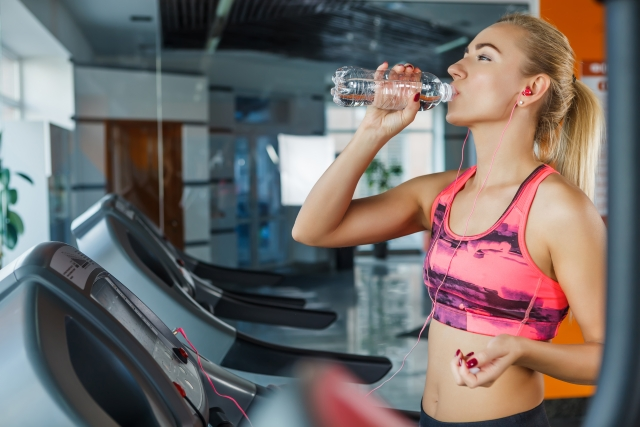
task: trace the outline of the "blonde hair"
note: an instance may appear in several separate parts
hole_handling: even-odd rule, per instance
[[[520,44],[528,59],[521,71],[526,77],[544,73],[550,77],[550,86],[541,108],[534,140],[536,154],[539,160],[554,167],[566,178],[580,188],[593,200],[595,191],[595,178],[600,145],[604,135],[604,114],[598,98],[584,83],[576,80],[573,74],[575,55],[566,36],[551,24],[540,19],[527,15],[517,13],[505,15],[497,22],[514,25],[525,30],[529,34],[521,39]]]

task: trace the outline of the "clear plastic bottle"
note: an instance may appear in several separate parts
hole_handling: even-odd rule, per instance
[[[400,110],[405,108],[409,99],[410,95],[420,92],[420,111],[428,110],[443,102],[448,102],[456,95],[455,88],[449,84],[441,82],[436,76],[426,72],[412,74],[408,76],[404,74],[398,74],[390,68],[384,71],[368,70],[352,66],[346,66],[338,69],[332,78],[335,85],[331,90],[334,102],[340,106],[349,107],[373,105],[381,109],[394,110]]]

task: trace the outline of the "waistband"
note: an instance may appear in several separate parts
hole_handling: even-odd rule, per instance
[[[420,408],[420,420],[419,427],[549,427],[550,425],[544,407],[543,403],[530,410],[501,418],[490,420],[471,422],[443,422],[435,419],[426,414],[422,408],[422,402]]]

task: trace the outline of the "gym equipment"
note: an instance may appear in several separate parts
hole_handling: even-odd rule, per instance
[[[217,316],[228,319],[311,329],[323,329],[335,321],[337,316],[333,311],[305,310],[288,303],[285,298],[264,298],[249,294],[239,294],[222,289],[195,276],[186,269],[184,260],[158,235],[159,231],[138,210],[119,196],[111,194],[104,197],[72,223],[72,231],[76,238],[79,248],[91,255],[93,246],[92,241],[87,242],[84,231],[94,225],[99,218],[108,217],[114,228],[125,233],[133,251],[137,254],[140,261],[148,267],[169,286],[175,282],[180,284],[187,293],[206,309]],[[110,271],[120,271],[112,267]]]
[[[207,376],[213,381],[219,393],[231,395],[245,412],[251,410],[251,405],[274,392],[236,376],[201,357],[205,374],[198,367],[195,353],[174,336],[164,323],[127,288],[99,265],[75,248],[62,243],[49,242],[37,245],[0,271],[0,342],[4,351],[0,359],[0,376],[3,380],[0,390],[0,407],[3,425],[177,426],[220,427],[246,424],[240,411],[233,402],[217,395],[209,385]]]
[[[125,284],[170,327],[182,327],[188,331],[192,340],[201,353],[214,363],[241,371],[270,375],[287,376],[292,374],[292,368],[298,361],[308,359],[328,359],[340,362],[349,369],[365,383],[372,383],[381,379],[392,367],[391,362],[385,357],[354,355],[324,351],[293,348],[265,342],[242,333],[220,320],[218,316],[248,320],[270,322],[271,313],[297,313],[308,316],[307,311],[283,306],[250,304],[240,300],[224,299],[224,294],[200,279],[198,288],[194,285],[199,279],[193,276],[165,251],[149,233],[132,220],[137,215],[115,196],[106,196],[72,223],[72,230],[80,250],[98,262]],[[282,324],[288,319],[296,318],[280,316],[277,320]],[[237,309],[248,309],[244,314],[238,314]],[[300,323],[291,322],[294,327]]]

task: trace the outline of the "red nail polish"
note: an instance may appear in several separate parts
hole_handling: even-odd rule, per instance
[[[474,358],[466,362],[467,368],[471,369],[472,368],[476,366],[477,366],[478,362],[477,359]]]
[[[415,68],[411,65],[409,64],[404,67],[406,68]]]
[[[458,363],[460,367],[461,365],[462,367],[462,359],[459,359]]]
[[[458,356],[461,354],[461,350],[459,349],[457,350],[455,355]]]
[[[419,93],[416,93],[415,97],[414,95],[414,102],[418,102],[419,98],[420,98],[420,94]]]
[[[465,357],[465,359],[470,357],[470,356],[474,355],[474,352],[472,352],[468,353]]]

